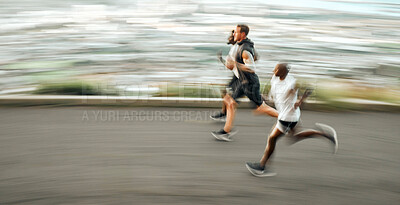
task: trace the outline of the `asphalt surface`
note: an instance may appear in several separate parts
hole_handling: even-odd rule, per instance
[[[312,128],[315,122],[326,123],[336,128],[339,139],[339,149],[336,155],[332,155],[332,147],[327,140],[317,139],[305,140],[289,147],[285,138],[278,142],[275,154],[270,165],[277,173],[276,177],[262,178],[253,177],[245,167],[245,161],[258,161],[264,149],[267,135],[275,121],[270,117],[252,115],[251,110],[239,109],[235,124],[239,131],[232,142],[219,142],[212,137],[210,132],[221,128],[223,124],[209,120],[209,116],[213,109],[145,108],[85,107],[27,107],[25,108],[0,108],[0,204],[297,204],[398,204],[400,200],[400,114],[363,112],[337,113],[303,111],[302,116],[302,125],[306,128]]]

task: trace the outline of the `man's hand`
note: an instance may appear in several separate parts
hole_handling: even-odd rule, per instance
[[[299,100],[295,103],[294,108],[296,109],[301,106],[302,102],[313,92],[313,89],[309,88],[307,88],[300,100]]]
[[[226,61],[222,58],[222,50],[220,50],[217,52],[217,56],[219,60],[222,64],[226,65]]]
[[[313,91],[313,88],[307,88],[305,91],[303,99],[304,98],[305,98],[311,95]]]
[[[303,103],[299,100],[294,104],[294,108],[297,109],[299,107],[301,107],[299,106]]]
[[[222,54],[222,50],[220,50],[217,52],[217,56],[219,60],[223,65],[224,63],[224,66],[230,70],[232,70],[234,67],[234,63],[232,58],[228,55],[226,59],[228,60],[223,59]]]

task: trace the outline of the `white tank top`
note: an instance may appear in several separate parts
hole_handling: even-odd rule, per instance
[[[229,56],[234,60],[236,61],[236,55],[238,47],[238,44],[236,44],[232,46],[229,52]],[[232,71],[237,78],[239,79],[239,75],[238,71],[236,67],[235,66],[232,70]]]
[[[291,122],[297,122],[300,117],[300,108],[295,109],[294,106],[297,100],[297,95],[298,91],[296,89],[296,79],[292,76],[289,73],[284,80],[280,80],[280,78],[274,75],[271,80],[271,88],[269,96],[273,99],[275,106],[279,114],[278,119],[279,120]]]

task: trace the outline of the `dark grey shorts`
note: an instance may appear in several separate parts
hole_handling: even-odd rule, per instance
[[[237,102],[238,102],[238,98],[245,96],[247,96],[255,105],[259,106],[263,103],[260,92],[260,85],[258,77],[256,74],[252,74],[250,78],[248,78],[248,82],[244,84],[239,80],[238,80],[234,82],[234,86],[231,86],[231,87],[233,91],[231,95],[232,98]]]

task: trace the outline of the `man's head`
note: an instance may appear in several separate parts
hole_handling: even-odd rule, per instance
[[[234,41],[240,42],[241,41],[245,39],[246,39],[247,36],[249,32],[249,27],[247,25],[239,24],[236,28],[234,34]]]
[[[281,80],[283,80],[287,75],[290,69],[290,66],[286,63],[280,63],[276,65],[274,71],[273,71],[275,75],[275,76],[280,77]]]

